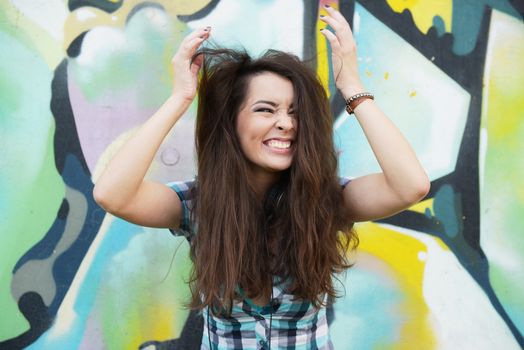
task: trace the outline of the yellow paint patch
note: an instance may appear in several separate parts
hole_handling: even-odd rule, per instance
[[[173,320],[177,318],[175,312],[175,305],[167,305],[160,303],[153,303],[141,310],[142,314],[137,316],[140,325],[140,329],[136,329],[133,336],[130,337],[131,344],[125,344],[125,348],[132,349],[137,349],[140,345],[149,340],[164,341],[169,339],[178,338],[180,334],[175,334],[173,327]]]
[[[384,77],[385,80],[388,80],[389,78],[389,73],[387,72],[385,72]]]
[[[320,31],[320,29],[327,27],[326,23],[317,19],[316,26],[316,36],[317,58],[317,74],[329,98],[331,94],[329,87],[329,71],[330,59],[328,56],[329,45],[328,41]],[[322,2],[319,2],[319,15],[327,15]],[[330,3],[333,8],[338,9],[338,4]]]
[[[452,14],[452,0],[387,0],[388,5],[397,13],[402,13],[406,8],[410,11],[413,17],[415,24],[421,32],[426,33],[433,24],[433,18],[436,16],[440,16],[443,20],[446,32],[451,32]]]
[[[402,326],[399,342],[391,348],[405,349],[406,340],[411,344],[424,344],[426,350],[433,348],[436,342],[432,327],[428,318],[430,311],[424,300],[422,288],[425,268],[424,256],[428,253],[426,246],[415,238],[400,233],[373,223],[360,223],[356,228],[360,238],[359,250],[375,256],[390,266],[395,273],[393,277],[401,288],[405,297],[400,307],[405,316],[405,322]]]
[[[415,97],[417,93],[415,92],[417,91],[412,91],[409,93],[409,97]]]

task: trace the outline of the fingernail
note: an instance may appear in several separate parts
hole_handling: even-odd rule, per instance
[[[330,8],[330,5],[326,4],[325,3],[324,7],[329,8]]]
[[[322,18],[326,17],[323,15],[318,16],[321,18]]]
[[[321,28],[320,31],[322,32],[324,29],[325,28]]]

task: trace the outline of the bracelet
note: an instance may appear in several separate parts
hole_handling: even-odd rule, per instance
[[[366,92],[362,92],[364,93],[359,93],[352,96],[347,100],[346,101],[346,108],[345,108],[348,114],[354,114],[354,109],[361,103],[365,100],[368,99],[374,100],[374,95],[370,93]]]

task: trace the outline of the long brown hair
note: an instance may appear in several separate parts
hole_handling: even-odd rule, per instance
[[[238,286],[242,288],[250,298],[269,295],[274,275],[290,282],[288,292],[299,298],[309,300],[316,307],[323,305],[323,295],[337,296],[333,281],[334,274],[341,272],[351,266],[346,252],[359,244],[357,236],[342,207],[342,190],[337,177],[337,157],[333,141],[332,117],[326,93],[316,74],[294,55],[270,49],[258,59],[252,59],[246,52],[226,49],[202,49],[193,56],[204,55],[199,83],[196,128],[196,144],[198,173],[194,196],[193,220],[198,223],[198,231],[192,243],[190,253],[194,264],[190,279],[192,299],[189,305],[196,310],[210,305],[214,311],[231,312],[232,303],[240,298]],[[298,121],[294,155],[291,167],[283,173],[279,181],[267,196],[265,203],[261,203],[249,182],[248,162],[243,153],[236,132],[236,118],[247,94],[250,78],[265,72],[272,72],[290,80],[294,89],[293,105]],[[271,242],[277,247],[277,254],[273,254]]]

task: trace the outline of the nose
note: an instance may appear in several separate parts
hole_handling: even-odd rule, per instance
[[[275,123],[276,128],[283,131],[288,131],[294,128],[294,119],[293,115],[289,115],[286,113],[280,113],[277,118],[276,122]]]

